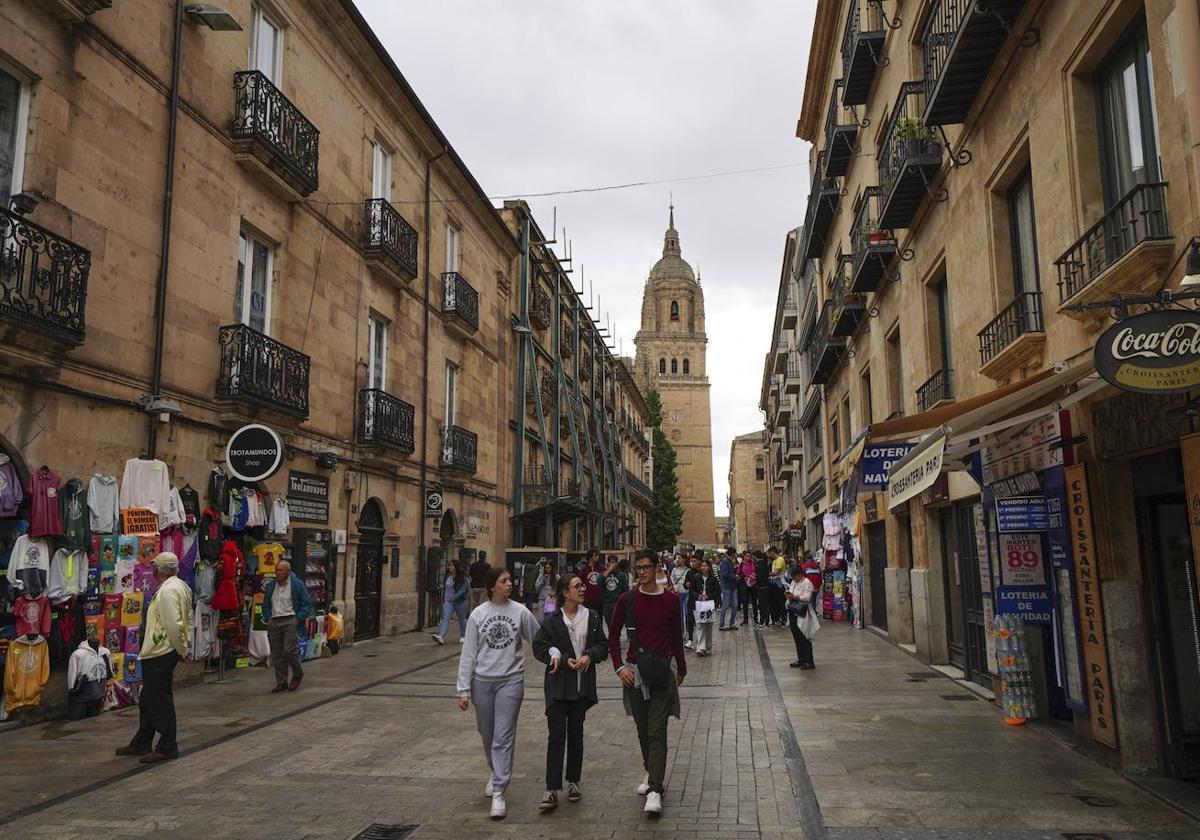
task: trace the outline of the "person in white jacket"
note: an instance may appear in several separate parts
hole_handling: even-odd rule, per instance
[[[484,582],[488,599],[470,612],[458,670],[459,709],[466,712],[472,700],[475,705],[477,728],[482,740],[485,757],[492,772],[484,792],[492,798],[491,819],[503,819],[506,813],[504,794],[511,777],[518,717],[523,700],[525,668],[524,645],[531,646],[539,628],[537,621],[525,606],[509,599],[513,586],[511,575],[503,566],[489,568]]]

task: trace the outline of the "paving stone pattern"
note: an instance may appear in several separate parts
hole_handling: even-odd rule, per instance
[[[299,692],[270,696],[271,676],[263,669],[234,674],[228,682],[179,690],[181,759],[147,769],[111,755],[135,726],[136,710],[78,722],[53,722],[0,734],[0,750],[10,771],[0,809],[0,838],[350,838],[372,822],[418,824],[411,838],[720,838],[780,840],[826,836],[833,838],[1060,838],[1063,831],[1107,832],[1110,838],[1200,837],[1199,826],[1113,774],[1034,731],[1007,728],[989,704],[942,700],[964,689],[931,671],[928,683],[905,683],[905,673],[922,669],[913,659],[870,634],[827,624],[816,644],[819,667],[814,673],[789,670],[790,637],[783,629],[716,634],[716,656],[690,659],[681,721],[672,720],[665,813],[647,821],[633,789],[642,777],[637,742],[610,668],[601,673],[601,702],[588,716],[583,802],[543,816],[535,808],[543,787],[545,736],[540,669],[531,659],[506,821],[490,822],[482,789],[487,773],[471,713],[459,713],[453,696],[457,646],[440,647],[417,635],[357,645],[337,657],[306,665],[307,679]],[[1088,808],[1071,794],[1107,795],[1119,803],[1111,809]],[[807,804],[814,789],[822,813]]]

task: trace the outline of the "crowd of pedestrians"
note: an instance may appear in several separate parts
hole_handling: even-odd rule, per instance
[[[706,558],[703,553],[662,555],[646,548],[636,554],[631,571],[627,561],[591,549],[575,571],[560,572],[552,561],[522,569],[516,582],[507,568],[472,564],[467,575],[454,560],[447,564],[442,622],[434,641],[444,643],[451,615],[458,615],[462,647],[458,672],[459,708],[465,711],[473,705],[485,757],[491,774],[483,790],[491,799],[490,817],[502,820],[508,811],[505,795],[512,772],[518,718],[524,695],[526,645],[543,666],[547,734],[545,790],[538,807],[543,813],[557,809],[565,775],[567,802],[582,801],[586,711],[598,702],[596,669],[607,656],[622,687],[623,704],[637,731],[644,775],[635,792],[645,797],[644,813],[661,815],[670,717],[681,718],[679,689],[687,674],[686,650],[703,657],[713,654],[713,624],[722,632],[739,630],[753,620],[756,631],[789,625],[796,649],[795,669],[815,669],[811,639],[819,626],[816,607],[821,581],[820,567],[810,555],[789,559],[773,547],[766,551],[737,553],[731,548],[717,558]],[[479,604],[463,622],[467,594],[479,581]]]

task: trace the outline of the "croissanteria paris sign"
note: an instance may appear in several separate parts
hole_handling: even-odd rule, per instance
[[[1161,310],[1148,312],[1121,320],[1104,331],[1097,340],[1094,355],[1096,369],[1106,381],[1123,390],[1156,394],[1188,391],[1200,386],[1200,313],[1188,310]]]

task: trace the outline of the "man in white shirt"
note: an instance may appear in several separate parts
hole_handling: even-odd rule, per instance
[[[271,689],[271,693],[296,690],[304,677],[298,652],[298,635],[302,623],[314,613],[306,587],[300,579],[292,575],[290,563],[286,560],[280,560],[276,565],[274,578],[266,583],[262,608],[262,618],[266,622],[276,685]],[[288,681],[289,665],[291,670],[292,680]]]

